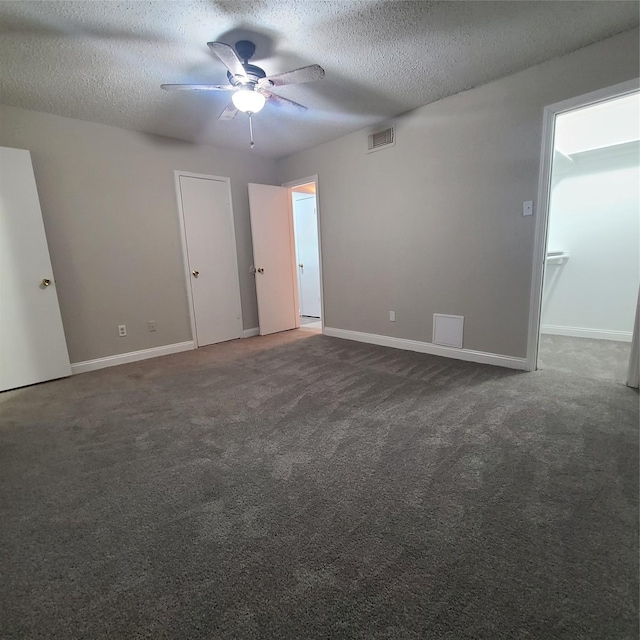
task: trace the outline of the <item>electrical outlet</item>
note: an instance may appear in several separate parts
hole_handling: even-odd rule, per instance
[[[122,324],[124,325],[118,325],[118,333],[119,337],[123,337],[127,336],[127,334],[126,325]]]
[[[149,332],[154,332],[157,330],[156,323],[155,321],[148,321],[148,328]]]
[[[389,321],[394,322],[396,321],[396,316],[395,311],[391,310],[389,312]]]

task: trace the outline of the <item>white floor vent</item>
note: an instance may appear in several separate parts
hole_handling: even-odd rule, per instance
[[[368,153],[396,145],[395,144],[395,127],[391,126],[383,130],[372,133],[368,137]]]
[[[460,316],[441,314],[434,314],[433,319],[433,343],[439,345],[457,348],[462,348],[463,344],[463,333],[464,317]]]

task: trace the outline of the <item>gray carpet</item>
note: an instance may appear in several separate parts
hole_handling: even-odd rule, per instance
[[[529,374],[350,342],[297,330],[273,337],[249,339],[85,374],[0,395],[0,638],[75,638],[195,638],[582,639],[638,639],[638,394],[622,385],[542,371]]]
[[[628,369],[632,343],[615,341],[561,336],[542,334],[540,337],[538,367],[545,370],[552,370],[569,375],[577,375],[590,378],[621,383],[626,383]]]

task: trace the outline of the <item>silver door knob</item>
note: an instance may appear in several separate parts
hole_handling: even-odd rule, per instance
[[[261,267],[257,269],[257,272],[262,274],[263,272],[264,274],[264,268]]]
[[[194,277],[194,278],[198,278],[199,276],[199,271],[195,270],[194,271],[193,269],[192,274]]]

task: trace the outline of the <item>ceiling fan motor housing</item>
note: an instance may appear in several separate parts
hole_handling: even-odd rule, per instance
[[[255,84],[261,79],[266,77],[264,70],[259,67],[247,63],[243,63],[243,67],[250,83]],[[239,79],[228,71],[227,72],[227,76],[230,83],[235,86],[240,86],[247,83]]]

